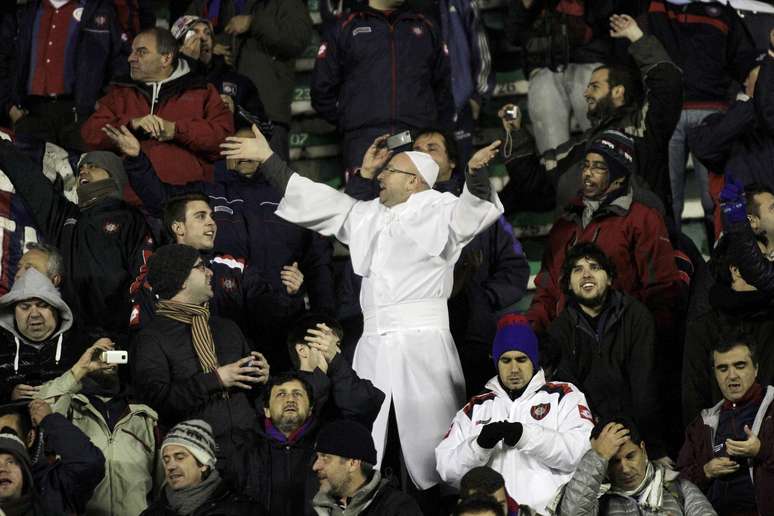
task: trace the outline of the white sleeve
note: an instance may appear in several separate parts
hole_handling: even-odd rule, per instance
[[[465,414],[464,410],[460,410],[456,415],[446,436],[436,448],[435,452],[436,458],[437,470],[443,481],[455,487],[459,487],[460,480],[471,468],[488,464],[494,449],[483,449],[476,441],[483,425],[476,428],[471,419]]]
[[[523,433],[515,448],[523,452],[538,458],[544,464],[549,467],[563,472],[572,473],[585,453],[590,447],[590,435],[593,428],[593,424],[586,400],[584,395],[573,387],[573,391],[565,395],[559,404],[559,424],[556,430],[549,429],[533,423],[523,423]]]
[[[359,201],[325,184],[315,182],[298,174],[294,173],[288,182],[286,190],[277,210],[276,215],[286,220],[319,233],[325,236],[334,236],[344,244],[348,244],[351,233],[350,212]]]
[[[492,189],[491,197],[489,201],[484,200],[470,193],[466,184],[457,202],[453,203],[449,219],[449,240],[445,251],[447,255],[451,255],[466,245],[478,234],[484,231],[500,217],[504,211],[503,207],[496,192]]]

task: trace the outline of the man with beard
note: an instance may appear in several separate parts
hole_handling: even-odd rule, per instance
[[[619,129],[634,139],[634,147],[638,160],[634,172],[635,184],[650,189],[653,193],[637,190],[647,204],[658,208],[661,213],[671,205],[671,191],[668,164],[668,145],[682,109],[682,75],[680,69],[672,62],[662,44],[653,36],[644,34],[632,17],[614,14],[611,18],[611,37],[630,40],[629,52],[640,69],[641,77],[624,65],[604,65],[593,71],[585,96],[592,128],[581,135],[570,139],[555,150],[556,159],[542,159],[535,149],[533,139],[521,126],[520,120],[506,117],[506,110],[513,106],[505,106],[500,113],[506,131],[513,134],[513,150],[506,162],[511,180],[501,193],[507,215],[516,210],[544,211],[564,206],[575,193],[587,144],[603,131],[610,129]]]
[[[759,290],[750,284],[740,271],[736,260],[730,251],[729,239],[723,236],[713,250],[710,268],[715,281],[709,292],[709,309],[689,323],[686,331],[682,378],[682,396],[683,420],[687,425],[704,409],[712,406],[723,398],[722,393],[712,376],[711,352],[717,344],[742,331],[757,342],[769,343],[774,335],[774,301],[769,293]],[[758,379],[764,386],[774,382],[774,347],[765,344],[757,350],[759,368]],[[759,242],[758,247],[764,245]]]
[[[588,446],[588,438],[593,426],[593,419],[584,395],[572,384],[560,382],[547,382],[539,361],[538,340],[523,316],[510,314],[502,318],[492,346],[492,357],[498,373],[487,384],[483,393],[474,397],[455,416],[445,437],[435,450],[439,473],[444,481],[458,488],[462,478],[471,468],[487,465],[503,475],[508,494],[541,514],[557,489],[568,480]]]
[[[616,274],[615,266],[598,246],[590,242],[582,242],[570,249],[562,266],[560,283],[568,300],[564,309],[548,328],[551,353],[559,363],[553,377],[577,385],[587,396],[592,412],[598,417],[602,418],[621,413],[627,414],[637,422],[649,447],[651,457],[658,458],[665,455],[660,430],[662,423],[658,403],[658,385],[655,367],[655,330],[653,318],[646,307],[632,297],[612,287]]]
[[[160,485],[163,477],[157,455],[159,447],[156,412],[146,405],[134,403],[120,383],[117,365],[106,363],[102,357],[102,353],[113,349],[113,344],[106,339],[102,339],[84,352],[76,364],[63,375],[41,386],[35,398],[47,400],[52,403],[54,411],[64,416],[86,435],[105,455],[105,476],[97,486],[86,507],[87,515],[106,516],[113,514],[138,514],[145,509],[155,486]]]
[[[261,424],[256,425],[242,450],[236,452],[226,467],[218,465],[225,478],[241,492],[245,493],[262,504],[264,509],[273,516],[296,516],[313,514],[311,501],[318,488],[318,480],[309,467],[314,455],[314,445],[318,428],[317,421],[313,414],[315,401],[311,385],[297,373],[284,373],[270,379],[264,391],[264,416]]]
[[[679,276],[664,220],[657,210],[635,200],[630,178],[635,168],[634,141],[621,132],[609,130],[597,135],[589,145],[583,165],[580,195],[568,205],[549,233],[540,271],[535,281],[537,290],[527,315],[537,333],[542,333],[564,307],[565,300],[560,283],[562,265],[569,247],[581,242],[594,242],[610,259],[616,269],[615,287],[646,305],[663,328],[671,328],[674,307],[679,295]]]
[[[316,457],[311,469],[319,478],[320,488],[313,500],[314,508],[318,516],[356,516],[364,513],[370,516],[421,516],[422,513],[413,498],[391,486],[389,479],[383,478],[380,472],[373,467],[376,462],[376,450],[369,430],[355,421],[339,420],[328,424],[319,431],[315,447]]]

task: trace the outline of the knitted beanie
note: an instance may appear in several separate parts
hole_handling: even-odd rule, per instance
[[[505,314],[498,322],[498,329],[493,344],[492,351],[492,355],[495,367],[497,370],[499,358],[508,351],[520,351],[529,357],[536,371],[539,367],[539,349],[538,340],[528,321],[523,315],[517,314]]]
[[[0,453],[6,453],[14,456],[19,463],[23,474],[24,480],[23,492],[28,492],[33,486],[33,480],[31,468],[31,460],[27,449],[23,441],[14,433],[0,433]]]
[[[161,445],[162,454],[165,447],[171,445],[177,445],[186,449],[202,464],[210,467],[214,467],[216,462],[216,454],[217,446],[215,442],[210,424],[202,420],[194,419],[181,422],[173,427],[169,432]]]
[[[213,23],[208,19],[193,15],[184,15],[176,20],[170,29],[170,31],[176,40],[183,40],[188,31],[189,30],[198,23],[204,23],[208,25],[212,34],[214,35]]]
[[[588,146],[587,151],[599,154],[603,157],[608,167],[609,181],[611,183],[622,177],[629,177],[635,170],[634,157],[635,153],[634,148],[634,141],[630,137],[619,131],[613,130],[607,130],[596,136]]]
[[[199,251],[187,245],[179,244],[170,244],[161,247],[149,258],[147,279],[154,293],[162,300],[168,300],[175,296],[182,288],[183,284],[188,277],[199,255]]]
[[[113,181],[116,185],[118,192],[123,192],[124,187],[129,180],[124,168],[122,159],[113,152],[105,151],[92,151],[82,155],[78,163],[78,169],[84,164],[89,164],[97,166],[107,171]]]
[[[372,465],[376,464],[376,452],[371,433],[366,427],[354,421],[341,419],[330,423],[321,429],[318,435],[315,448],[317,452],[335,455],[340,457],[359,460]]]

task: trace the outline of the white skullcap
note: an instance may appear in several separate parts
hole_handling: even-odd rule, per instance
[[[439,171],[439,167],[429,154],[423,152],[413,151],[408,151],[403,154],[407,155],[417,169],[419,173],[428,185],[428,186],[432,188],[438,176]]]

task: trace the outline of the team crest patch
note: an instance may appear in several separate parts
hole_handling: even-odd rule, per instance
[[[103,232],[109,235],[112,235],[118,232],[120,228],[120,225],[116,223],[108,221],[103,226]]]
[[[221,281],[221,285],[222,289],[228,292],[233,292],[236,288],[236,283],[234,279],[230,278],[223,278]]]
[[[591,412],[588,407],[579,404],[578,407],[580,417],[594,423],[593,417]]]
[[[539,404],[532,407],[531,406],[530,413],[534,420],[541,420],[549,413],[551,408],[549,403],[545,403],[543,404]]]
[[[422,36],[424,32],[422,28],[417,26],[414,26],[412,30],[414,34],[418,37],[420,37]]]

